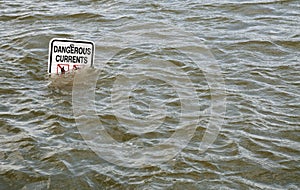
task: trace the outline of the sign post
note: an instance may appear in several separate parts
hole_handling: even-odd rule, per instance
[[[55,38],[50,41],[49,45],[48,74],[65,74],[63,73],[74,71],[81,68],[85,66],[93,66],[94,61],[94,57],[95,47],[94,43],[90,41],[78,40],[63,39]]]

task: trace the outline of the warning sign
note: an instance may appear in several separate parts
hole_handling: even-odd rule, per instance
[[[94,51],[95,47],[93,42],[89,41],[77,40],[63,39],[55,38],[50,41],[49,46],[48,74],[49,73],[58,74],[62,74],[66,72],[73,71],[79,69],[84,66],[92,66],[94,61]]]

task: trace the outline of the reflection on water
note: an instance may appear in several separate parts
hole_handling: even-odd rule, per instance
[[[299,95],[300,79],[300,48],[299,3],[295,0],[278,1],[274,0],[240,1],[231,0],[217,1],[165,1],[161,2],[149,1],[130,2],[106,1],[58,1],[44,2],[32,0],[25,3],[21,1],[5,1],[1,2],[0,85],[0,189],[222,189],[300,189],[299,167],[300,151],[299,133],[300,99]],[[138,147],[150,146],[171,135],[174,128],[178,127],[182,103],[173,86],[163,81],[154,79],[141,81],[133,90],[129,99],[131,118],[141,119],[152,115],[151,106],[164,105],[166,118],[162,121],[172,127],[161,126],[146,134],[130,133],[130,119],[121,126],[117,117],[109,111],[111,107],[107,104],[111,99],[110,93],[117,76],[127,75],[126,70],[116,69],[117,65],[153,55],[182,69],[193,83],[199,98],[199,109],[203,114],[189,143],[182,151],[169,161],[156,165],[140,168],[128,168],[112,164],[95,153],[88,145],[78,130],[72,108],[72,84],[74,78],[72,74],[50,79],[47,75],[48,44],[50,39],[59,37],[91,40],[96,42],[96,70],[100,72],[95,88],[96,112],[107,132],[118,142],[130,143]],[[220,131],[216,140],[206,152],[198,153],[207,122],[205,112],[211,104],[211,91],[203,72],[198,68],[194,68],[182,54],[168,50],[162,55],[146,52],[176,33],[175,31],[161,31],[156,34],[152,23],[163,23],[191,33],[205,42],[214,55],[220,67],[226,84],[226,121]],[[114,49],[124,49],[121,45],[126,40],[129,48],[137,50],[130,54],[119,56],[117,60],[112,60]],[[134,45],[144,43],[138,32],[143,32],[148,38],[158,40],[153,44],[145,43],[144,49]],[[186,38],[186,43],[195,46]]]

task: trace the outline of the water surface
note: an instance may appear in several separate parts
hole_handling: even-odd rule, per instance
[[[250,189],[299,189],[300,131],[300,59],[300,3],[296,0],[280,0],[168,1],[54,1],[46,2],[35,0],[28,1],[0,1],[0,9],[0,79],[0,189]],[[151,39],[163,39],[177,32],[168,30],[159,33],[151,32],[158,23],[185,31],[202,41],[210,49],[222,71],[226,87],[226,108],[225,121],[216,140],[206,152],[200,153],[198,149],[205,130],[205,118],[198,123],[194,134],[188,145],[171,160],[152,166],[136,168],[130,168],[119,166],[99,157],[87,144],[78,130],[72,108],[72,86],[55,84],[49,87],[50,80],[47,76],[48,42],[53,38],[61,38],[82,39],[94,41],[96,45],[95,67],[101,71],[96,85],[95,96],[98,117],[109,134],[119,143],[130,143],[134,140],[136,146],[154,146],[159,141],[172,135],[172,131],[177,130],[181,111],[181,101],[173,86],[164,81],[155,79],[142,81],[132,90],[130,111],[132,118],[124,118],[121,126],[109,103],[114,82],[117,76],[129,76],[122,66],[136,63],[147,57],[169,61],[183,70],[193,83],[199,98],[199,111],[209,109],[211,101],[209,86],[202,70],[194,66],[186,56],[173,49],[159,49],[158,43],[142,43],[139,34],[147,35]],[[166,118],[161,126],[146,134],[137,134],[130,130],[134,120],[142,119],[150,115],[149,108],[151,101],[156,105],[165,104]],[[173,72],[161,69],[167,75]],[[115,49],[123,50],[115,55]],[[146,69],[152,69],[146,65]]]

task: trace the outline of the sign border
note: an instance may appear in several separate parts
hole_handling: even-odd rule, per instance
[[[52,73],[51,73],[52,63],[53,43],[57,41],[60,42],[71,42],[76,43],[91,44],[92,46],[92,51],[91,64],[90,66],[92,67],[94,63],[95,50],[95,46],[94,42],[90,41],[82,40],[77,40],[61,38],[55,38],[51,39],[51,40],[49,44],[49,56],[48,69],[48,73],[50,74],[54,74]]]

